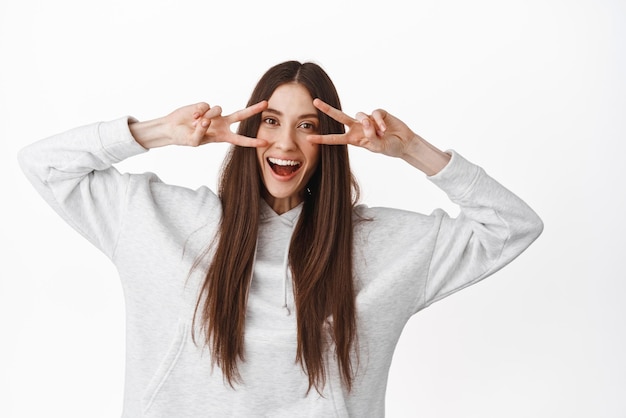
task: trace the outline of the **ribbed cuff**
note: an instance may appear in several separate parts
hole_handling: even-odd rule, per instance
[[[119,162],[125,159],[149,151],[137,142],[132,135],[129,128],[129,123],[137,121],[129,115],[121,118],[110,121],[100,123],[98,127],[98,133],[102,148],[110,159],[109,163],[112,164]]]
[[[451,158],[447,165],[438,173],[432,176],[426,177],[444,191],[448,195],[450,199],[455,201],[459,200],[471,190],[476,181],[483,171],[480,167],[470,162],[464,158],[454,150],[445,151],[450,154]]]

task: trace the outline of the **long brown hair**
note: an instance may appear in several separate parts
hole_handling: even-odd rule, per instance
[[[317,168],[307,186],[308,192],[304,194],[302,211],[290,243],[289,262],[293,277],[297,324],[297,348],[296,359],[309,377],[309,391],[313,386],[320,394],[326,381],[324,354],[330,337],[335,346],[338,365],[342,379],[347,388],[351,389],[354,373],[351,360],[356,338],[356,317],[352,259],[353,231],[353,209],[358,197],[358,187],[350,169],[346,145],[320,145],[320,158]],[[204,334],[204,343],[210,348],[213,360],[220,368],[231,386],[240,381],[237,363],[245,360],[244,335],[247,297],[252,276],[262,194],[265,190],[259,171],[255,148],[233,146],[225,159],[218,190],[223,212],[213,256],[197,301],[193,329],[199,316],[200,328]],[[318,64],[289,61],[271,67],[259,80],[247,105],[268,100],[279,85],[294,82],[303,85],[314,98],[319,98],[337,108],[341,108],[337,92],[326,72]],[[319,111],[319,133],[324,134],[346,132],[343,125]],[[238,134],[256,138],[262,116],[258,114],[239,123]],[[324,329],[327,325],[331,327],[328,335]]]

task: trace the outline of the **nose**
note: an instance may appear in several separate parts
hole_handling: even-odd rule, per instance
[[[285,151],[289,151],[293,150],[297,147],[296,142],[296,133],[291,129],[284,127],[277,132],[275,138],[275,147],[281,150]]]

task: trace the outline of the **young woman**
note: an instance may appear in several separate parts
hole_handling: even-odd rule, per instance
[[[295,417],[383,417],[387,376],[395,345],[408,318],[428,305],[497,271],[525,250],[542,232],[542,222],[524,202],[456,152],[442,153],[385,110],[357,114],[355,119],[343,114],[333,83],[318,64],[289,61],[273,66],[259,81],[246,108],[224,117],[220,108],[203,103],[183,107],[162,118],[143,122],[128,118],[84,126],[35,143],[20,152],[21,165],[33,185],[63,218],[114,261],[124,285],[127,315],[127,351],[124,417]],[[429,216],[400,210],[357,205],[358,191],[349,167],[347,144],[402,159],[423,172],[462,209],[455,219],[439,209]],[[154,147],[169,145],[199,145],[222,141],[234,144],[224,164],[218,195],[206,188],[194,190],[164,184],[153,174],[120,174],[112,165]],[[237,134],[230,131],[230,124],[240,122]]]

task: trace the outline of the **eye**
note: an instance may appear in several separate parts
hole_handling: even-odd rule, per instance
[[[316,130],[317,128],[315,124],[310,122],[303,122],[298,126],[301,128],[307,130]]]
[[[263,119],[263,121],[264,123],[270,125],[277,125],[278,123],[279,122],[275,119],[271,117],[267,117]]]

